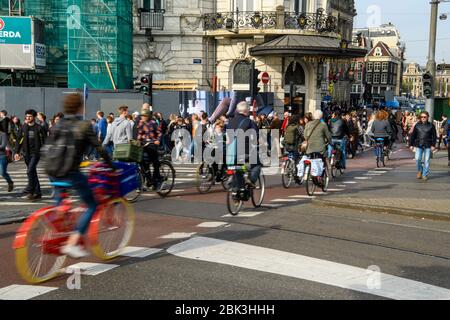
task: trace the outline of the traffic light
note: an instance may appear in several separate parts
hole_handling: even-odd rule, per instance
[[[260,89],[259,86],[259,82],[261,81],[259,76],[261,72],[262,71],[260,71],[254,67],[254,60],[252,63],[252,67],[250,71],[251,72],[250,77],[250,93],[253,101],[255,99]]]
[[[142,92],[146,95],[151,95],[152,87],[152,74],[147,74],[141,78],[141,84],[140,91]]]
[[[428,99],[433,97],[434,94],[433,89],[433,79],[431,73],[428,71],[427,71],[423,74],[422,78],[423,82],[423,92],[424,96]]]

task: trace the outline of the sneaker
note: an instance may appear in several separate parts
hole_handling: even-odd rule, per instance
[[[417,179],[422,179],[422,174],[423,173],[419,172],[417,174]]]
[[[25,193],[27,194],[24,194],[21,198],[21,199],[28,200],[33,200],[33,195],[31,194]]]
[[[76,245],[66,245],[61,249],[61,253],[66,255],[72,258],[77,259],[88,256],[90,254],[80,246]]]
[[[424,176],[421,178],[425,181],[429,180],[428,179],[428,176]]]
[[[42,199],[42,195],[40,194],[35,194],[33,195],[32,195],[30,200],[38,200]]]
[[[14,188],[14,183],[12,182],[8,184],[8,189],[7,190],[8,192],[12,192]]]

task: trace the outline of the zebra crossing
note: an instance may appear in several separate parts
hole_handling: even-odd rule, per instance
[[[7,185],[4,180],[0,180],[0,202],[4,205],[20,206],[24,202],[35,205],[52,203],[52,197],[53,188],[49,179],[45,172],[44,168],[40,167],[37,170],[42,193],[42,200],[34,202],[30,202],[20,198],[28,183],[27,169],[24,163],[14,163],[8,167],[8,172],[14,182],[14,188],[13,192],[7,193]],[[193,185],[196,180],[196,170],[197,166],[193,164],[192,165],[188,164],[180,165],[175,164],[174,166],[176,173],[175,184],[176,188],[182,185]],[[81,171],[86,173],[86,168]]]

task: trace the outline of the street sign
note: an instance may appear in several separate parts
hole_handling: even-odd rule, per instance
[[[270,82],[270,77],[268,73],[266,72],[262,72],[260,77],[263,84],[268,84],[269,80]]]
[[[193,64],[202,64],[202,59],[193,59]]]

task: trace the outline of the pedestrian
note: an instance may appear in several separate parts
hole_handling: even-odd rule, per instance
[[[436,129],[433,123],[429,122],[429,116],[428,112],[424,111],[420,115],[419,121],[414,127],[413,131],[411,135],[411,150],[415,150],[415,157],[417,168],[417,179],[428,180],[430,169],[430,164],[431,152],[435,150],[436,138]]]
[[[448,119],[445,113],[442,115],[442,119],[440,123],[439,134],[438,149],[441,149],[441,145],[443,141],[445,147],[447,148],[447,139],[448,123]]]
[[[51,125],[49,129],[50,130],[50,134],[51,134],[53,129],[60,121],[60,120],[64,118],[64,114],[60,112],[56,114],[55,114],[53,118],[50,123]]]
[[[37,114],[37,118],[36,123],[40,125],[44,130],[46,136],[50,135],[49,134],[49,126],[47,122],[46,121],[47,118],[45,114],[41,112],[38,112]]]
[[[9,135],[9,128],[10,120],[7,116],[7,114],[8,114],[6,110],[2,110],[1,112],[0,110],[0,126],[2,129],[2,131],[8,135]]]
[[[28,184],[24,191],[24,195],[22,198],[30,200],[37,200],[42,198],[42,195],[37,170],[37,166],[40,159],[40,148],[44,145],[46,136],[43,127],[37,124],[36,121],[37,112],[32,109],[25,111],[25,123],[22,128],[22,132],[17,152],[15,155],[15,160],[18,161],[22,158],[21,154],[22,152],[27,168]]]
[[[99,143],[102,144],[105,138],[106,138],[107,130],[107,122],[105,118],[104,117],[104,112],[102,111],[97,111],[96,115],[97,117],[96,123],[97,125],[97,129],[96,131]]]
[[[120,106],[118,109],[120,116],[114,120],[103,142],[103,146],[107,146],[110,141],[113,141],[114,147],[120,144],[124,144],[128,143],[133,140],[132,131],[132,126],[127,118],[128,112],[128,106]]]
[[[3,126],[0,126],[0,174],[6,181],[8,185],[8,187],[7,191],[9,192],[13,191],[14,185],[13,181],[12,180],[7,171],[8,164],[7,151],[9,147],[9,143],[8,138],[6,132],[3,131]]]
[[[21,134],[21,130],[22,126],[20,120],[17,116],[13,116],[11,122],[10,133],[11,131],[10,140],[10,145],[14,153],[16,153]]]

